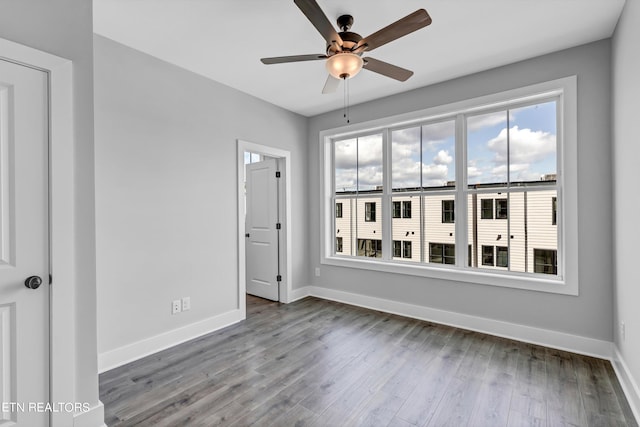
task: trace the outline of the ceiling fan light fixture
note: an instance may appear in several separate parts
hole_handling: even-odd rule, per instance
[[[351,78],[358,74],[364,64],[363,60],[359,55],[348,52],[339,52],[330,57],[326,61],[326,67],[329,74],[338,79],[346,79]]]

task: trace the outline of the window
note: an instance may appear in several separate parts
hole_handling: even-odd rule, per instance
[[[374,202],[369,202],[365,203],[365,221],[368,222],[375,222],[376,220],[376,203]]]
[[[405,218],[411,218],[411,201],[403,201],[402,204],[402,217]]]
[[[496,266],[499,267],[505,267],[505,268],[509,266],[508,259],[509,258],[508,253],[508,247],[498,246],[496,246]]]
[[[534,269],[536,273],[551,274],[557,274],[557,250],[543,249],[534,249]]]
[[[481,199],[481,219],[493,219],[493,199]]]
[[[336,237],[336,252],[338,253],[342,253],[343,251],[343,238],[341,237]]]
[[[392,218],[400,218],[401,216],[401,202],[397,201],[393,201]]]
[[[343,216],[343,204],[341,203],[336,203],[336,210],[335,217],[338,218],[342,218]]]
[[[494,266],[494,247],[492,246],[484,246],[483,244],[482,249],[482,265],[487,266]]]
[[[454,200],[443,200],[442,203],[442,223],[454,223],[454,207],[455,205]]]
[[[507,219],[508,217],[508,203],[507,199],[496,199],[496,216],[495,214],[496,219]]]
[[[358,239],[358,256],[367,257],[371,257],[380,258],[382,255],[382,240],[362,239]]]
[[[410,241],[403,241],[403,258],[412,258],[412,242]]]
[[[357,266],[345,255],[332,260],[330,237],[344,236],[344,251],[351,256],[375,256],[375,260],[357,263],[358,268],[470,282],[571,294],[577,291],[577,266],[573,250],[577,248],[577,228],[574,221],[563,222],[563,218],[577,218],[577,186],[576,77],[571,77],[433,108],[388,119],[380,119],[320,132],[323,193],[320,197],[323,219],[322,262],[347,267]],[[343,202],[345,222],[331,221],[329,202]],[[534,256],[534,248],[556,251],[555,262],[542,262],[542,255]],[[411,242],[411,258],[405,258],[406,247],[404,242]],[[447,275],[434,264],[448,264]],[[412,269],[406,262],[393,264],[401,259],[415,262]],[[570,179],[556,180],[561,175]]]
[[[397,258],[400,258],[402,255],[402,242],[397,240],[394,240],[393,243],[393,256]]]
[[[431,243],[429,245],[429,261],[432,263],[451,264],[455,264],[455,244]]]

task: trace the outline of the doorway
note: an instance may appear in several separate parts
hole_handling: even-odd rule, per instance
[[[238,298],[239,308],[246,314],[246,293],[253,294],[280,302],[288,302],[291,291],[291,246],[290,219],[291,213],[290,200],[291,188],[290,181],[291,155],[288,151],[240,140],[238,140],[238,244],[239,251],[238,274]],[[269,208],[265,205],[263,209],[254,207],[253,212],[260,212],[259,223],[255,223],[255,215],[248,218],[248,209],[252,208],[251,203],[266,203],[274,201],[274,194],[278,201]],[[258,197],[253,197],[249,204],[247,198],[247,173],[248,169],[253,174],[252,185],[257,188]],[[260,258],[260,251],[255,249],[265,249],[267,243],[277,250],[275,258],[267,259]],[[273,233],[273,240],[251,234],[256,232]],[[263,263],[266,268],[262,269],[265,273],[256,274],[256,257],[258,263]],[[267,186],[266,177],[273,177],[271,187]],[[268,294],[259,294],[266,290]],[[248,225],[247,220],[253,223]],[[266,212],[271,208],[271,213]],[[252,237],[258,237],[253,241]]]

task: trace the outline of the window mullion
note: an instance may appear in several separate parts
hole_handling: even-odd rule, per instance
[[[468,221],[467,208],[467,197],[466,184],[467,180],[466,153],[466,126],[464,114],[457,114],[455,124],[455,169],[456,185],[455,208],[454,212],[455,220],[455,240],[456,266],[463,267],[467,265],[466,261],[467,251],[467,225]]]
[[[390,128],[385,128],[382,134],[383,140],[383,193],[381,203],[381,211],[379,214],[382,220],[382,260],[393,260],[392,245],[392,218],[391,202],[392,184],[392,146],[390,137],[391,133]]]

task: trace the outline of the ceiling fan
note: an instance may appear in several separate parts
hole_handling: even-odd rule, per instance
[[[349,31],[353,23],[353,17],[349,15],[342,15],[337,20],[338,27],[342,30],[338,34],[315,0],[294,0],[295,3],[323,37],[327,43],[326,54],[316,54],[261,58],[263,64],[274,64],[318,60],[326,60],[326,67],[329,74],[322,93],[330,93],[336,90],[341,79],[345,80],[353,77],[363,68],[400,81],[405,81],[413,75],[412,71],[369,57],[361,58],[363,54],[429,25],[432,21],[426,10],[420,9],[376,32],[364,38],[358,34]]]

